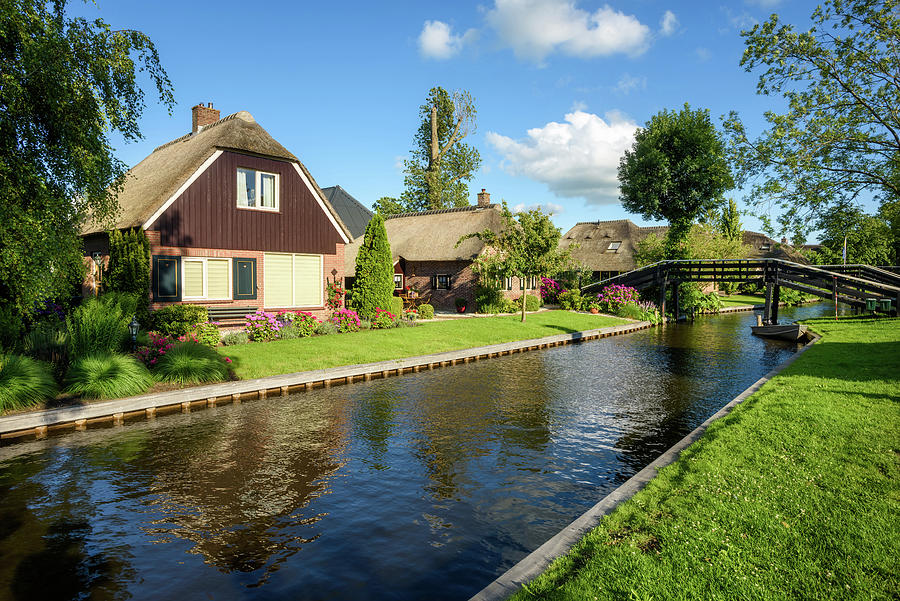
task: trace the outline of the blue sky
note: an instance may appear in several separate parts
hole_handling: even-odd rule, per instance
[[[477,131],[465,140],[480,150],[484,164],[470,183],[471,199],[481,187],[513,207],[542,205],[564,232],[577,222],[627,218],[641,224],[651,224],[625,211],[617,201],[616,165],[634,130],[662,109],[678,109],[685,103],[710,110],[716,124],[730,110],[738,110],[753,135],[761,132],[763,111],[783,109],[782,100],[756,95],[757,75],[738,67],[744,44],[739,32],[775,13],[806,30],[815,2],[783,0],[739,0],[725,3],[692,2],[553,0],[486,0],[482,2],[203,2],[97,0],[96,5],[70,5],[71,13],[102,18],[115,28],[139,29],[153,38],[175,90],[176,106],[171,116],[157,103],[146,85],[148,105],[142,123],[143,141],[127,144],[114,139],[119,157],[132,166],[161,144],[190,131],[190,107],[210,101],[225,115],[244,109],[307,165],[321,187],[339,184],[367,206],[381,196],[399,196],[403,189],[402,162],[411,149],[419,108],[432,85],[470,91],[478,108]],[[744,229],[760,230],[759,220],[745,215]],[[741,192],[732,193],[743,208]]]

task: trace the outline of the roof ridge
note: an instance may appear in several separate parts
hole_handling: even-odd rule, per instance
[[[157,151],[177,143],[191,138],[227,121],[235,119],[242,112],[247,112],[245,111],[238,111],[222,118],[210,124],[203,126],[198,132],[190,132],[179,137],[169,142],[163,144],[155,148],[151,153],[151,154]]]
[[[385,220],[404,217],[419,216],[447,213],[473,211],[480,209],[491,208],[495,208],[499,206],[498,204],[491,204],[486,206],[473,205],[469,205],[462,207],[454,207],[446,209],[439,209],[417,212],[411,212],[401,213],[384,216]]]

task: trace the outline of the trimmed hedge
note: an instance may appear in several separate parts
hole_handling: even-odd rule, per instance
[[[151,314],[151,330],[174,337],[184,336],[197,325],[208,321],[208,312],[206,307],[197,305],[175,304],[157,310]]]

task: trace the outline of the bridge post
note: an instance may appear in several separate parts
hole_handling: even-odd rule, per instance
[[[773,283],[768,281],[766,281],[765,301],[763,319],[764,325],[773,325],[771,320],[772,314]]]
[[[777,325],[778,321],[778,316],[780,300],[780,286],[776,281],[773,286],[773,294],[771,312],[770,320],[772,325]]]

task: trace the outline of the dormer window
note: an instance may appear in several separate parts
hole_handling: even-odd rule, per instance
[[[278,188],[278,175],[246,168],[237,168],[237,207],[265,210],[277,211],[279,207]]]
[[[771,243],[769,243],[765,242],[760,245],[760,250],[766,252],[771,250]]]

